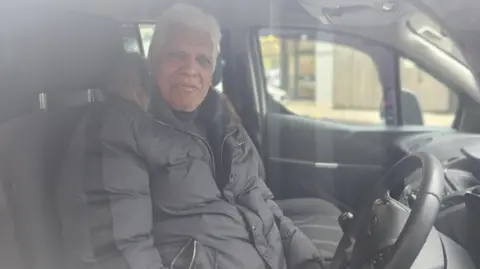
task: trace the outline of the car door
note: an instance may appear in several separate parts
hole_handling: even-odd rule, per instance
[[[356,206],[365,192],[403,155],[394,148],[395,141],[402,136],[423,132],[451,132],[458,102],[456,95],[440,82],[418,67],[411,61],[398,55],[393,49],[359,36],[302,29],[277,28],[257,32],[266,89],[266,111],[263,124],[263,153],[267,166],[269,185],[279,199],[298,197],[317,197],[329,200],[347,208]],[[278,89],[285,91],[284,97],[280,99],[274,96]]]

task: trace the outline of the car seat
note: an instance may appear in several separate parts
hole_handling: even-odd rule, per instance
[[[3,214],[0,220],[0,249],[2,254],[7,253],[18,255],[7,262],[7,268],[2,255],[1,268],[27,269],[61,269],[63,257],[61,239],[61,227],[58,220],[54,198],[54,188],[58,168],[61,167],[63,153],[71,130],[89,104],[99,97],[94,89],[102,88],[119,54],[124,52],[120,31],[116,23],[100,17],[71,11],[67,12],[43,6],[16,7],[4,8],[0,11],[0,96],[0,177],[4,196],[0,201]]]

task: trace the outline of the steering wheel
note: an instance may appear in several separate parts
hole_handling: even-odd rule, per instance
[[[344,228],[344,234],[337,248],[330,269],[363,268],[382,268],[409,269],[412,265],[426,241],[435,222],[440,206],[444,185],[444,168],[438,159],[429,153],[420,152],[408,156],[399,161],[374,187],[371,195],[367,197],[356,215],[352,218],[348,226]],[[422,168],[422,180],[415,204],[411,210],[401,203],[390,196],[390,191],[401,182],[412,172],[419,168]]]

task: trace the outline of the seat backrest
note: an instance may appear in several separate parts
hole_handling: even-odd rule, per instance
[[[18,243],[15,236],[15,229],[13,219],[13,215],[7,201],[6,192],[2,184],[0,184],[0,219],[2,225],[0,231],[0,259],[2,267],[6,268],[15,269],[20,269],[24,268],[20,255],[19,250]]]
[[[8,214],[7,219],[0,219],[1,236],[7,228],[14,233],[10,240],[15,240],[15,244],[2,240],[0,250],[19,254],[23,267],[31,269],[62,269],[61,226],[57,218],[54,198],[54,188],[57,171],[61,166],[62,158],[71,131],[87,106],[66,107],[56,102],[71,94],[76,96],[80,99],[72,103],[87,104],[91,100],[88,89],[102,88],[108,80],[117,60],[124,52],[119,26],[114,22],[105,18],[43,6],[15,7],[0,10],[0,115],[4,115],[0,119],[0,180],[6,197],[0,201]],[[0,268],[4,265],[0,260]]]

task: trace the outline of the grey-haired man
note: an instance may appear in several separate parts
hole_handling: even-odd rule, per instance
[[[265,184],[262,161],[244,128],[232,118],[226,104],[211,87],[221,34],[220,29],[215,19],[192,6],[178,3],[159,17],[149,53],[149,61],[157,89],[151,100],[151,117],[127,102],[103,110],[117,118],[100,126],[93,124],[87,144],[96,143],[101,149],[94,160],[85,161],[86,176],[81,179],[90,189],[85,194],[87,211],[95,213],[88,223],[75,223],[79,227],[87,225],[89,233],[78,232],[79,240],[86,242],[74,255],[79,256],[80,264],[89,268],[127,268],[136,269],[181,268],[230,269],[274,269],[323,268],[321,255],[309,239],[284,215],[273,199],[272,194]]]

